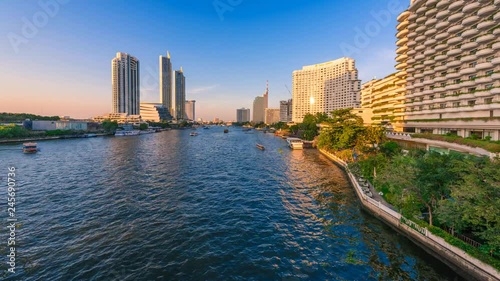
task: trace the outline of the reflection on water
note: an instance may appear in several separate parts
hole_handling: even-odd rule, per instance
[[[190,138],[189,131],[172,131],[136,137],[41,142],[42,152],[28,157],[17,151],[0,151],[1,164],[13,163],[18,167],[20,183],[18,217],[22,223],[19,234],[19,274],[4,279],[13,280],[299,280],[454,280],[454,273],[374,218],[361,211],[354,193],[342,171],[315,150],[290,151],[283,140],[262,133],[246,134],[233,127],[226,135],[220,127],[207,130],[199,130],[200,136]],[[257,142],[267,147],[263,152],[254,147]],[[0,200],[5,203],[5,194],[0,194]],[[6,268],[2,259],[1,270]],[[86,151],[74,151],[82,147]]]

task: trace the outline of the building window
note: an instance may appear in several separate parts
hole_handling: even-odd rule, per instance
[[[468,53],[471,55],[475,55],[477,52],[477,50],[473,50]]]
[[[442,109],[446,108],[446,103],[441,103],[440,106],[441,110]]]
[[[475,100],[472,100],[468,101],[468,106],[474,106],[476,102]]]
[[[461,83],[461,79],[456,79],[454,80],[455,84],[457,84]]]
[[[431,100],[433,100],[435,96],[434,95],[430,95],[429,98]]]
[[[445,93],[441,93],[440,96],[440,98],[445,98],[446,96],[446,94]]]
[[[475,67],[477,64],[477,62],[473,62],[469,64],[469,67]]]
[[[485,100],[485,104],[492,104],[493,100],[493,98],[486,98]]]
[[[460,102],[453,102],[453,107],[456,108],[460,107]]]
[[[490,76],[495,72],[492,70],[488,70],[487,72],[486,70],[486,75],[489,76]]]
[[[475,86],[474,88],[469,88],[468,91],[470,93],[474,93],[476,90]]]
[[[488,90],[493,88],[493,84],[487,84],[486,86],[485,84],[485,89],[489,89]]]
[[[470,75],[469,78],[469,80],[473,80],[472,81],[476,79],[477,76],[475,75]]]

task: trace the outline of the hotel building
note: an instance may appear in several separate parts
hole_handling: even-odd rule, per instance
[[[498,140],[500,131],[500,42],[498,42],[500,31],[498,27],[500,23],[500,1],[494,0],[467,1],[433,0],[412,0],[409,8],[398,17],[397,34],[397,47],[396,68],[401,72],[395,75],[406,80],[404,131],[409,132],[443,134],[450,133],[465,137],[475,135],[482,138],[490,136],[494,140]]]
[[[161,103],[141,103],[140,106],[140,113],[142,121],[159,122],[164,121],[171,120],[171,118],[170,111]]]
[[[266,90],[266,91],[263,96],[259,96],[254,99],[253,106],[253,116],[252,120],[254,123],[258,123],[266,121],[265,120],[265,110],[268,106],[268,98],[269,90],[268,92],[268,87],[267,85]]]
[[[185,106],[186,120],[188,120],[195,121],[195,105],[196,101],[194,100],[188,100],[185,102]]]
[[[174,75],[175,83],[173,103],[174,108],[173,109],[173,118],[177,120],[181,120],[184,119],[185,115],[186,93],[185,95],[185,75],[184,77],[182,66],[179,71],[175,71]]]
[[[355,60],[350,58],[343,58],[332,61],[308,66],[304,66],[302,70],[297,70],[293,72],[292,115],[292,121],[300,124],[307,113],[315,114],[318,113],[330,113],[337,109],[359,107],[360,99],[361,82],[358,78],[358,72],[355,66]]]
[[[168,109],[171,114],[173,114],[172,107],[172,68],[171,57],[169,52],[167,52],[167,56],[159,56],[159,76],[160,98],[161,102],[164,107]]]
[[[236,119],[238,123],[241,123],[250,122],[250,109],[244,108],[240,108],[242,109],[237,109],[237,117]]]
[[[292,122],[292,99],[287,100],[289,101],[280,101],[280,122],[288,123]]]
[[[390,131],[403,132],[403,121],[405,96],[404,95],[406,81],[397,73],[394,73],[382,79],[374,79],[367,82],[362,85],[361,94],[361,110],[356,108],[355,112],[363,118],[365,124],[377,125],[381,125]],[[366,120],[368,115],[370,119]]]
[[[280,122],[280,109],[276,108],[277,109],[271,108],[266,108],[265,111],[265,118],[264,123],[268,125],[271,125]]]
[[[139,63],[138,59],[126,53],[118,52],[115,58],[112,59],[112,113],[125,113],[129,115],[140,115],[140,84]]]

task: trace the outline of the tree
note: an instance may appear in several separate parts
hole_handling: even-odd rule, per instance
[[[332,118],[326,119],[323,123],[324,127],[318,139],[318,147],[325,148],[331,150],[336,150],[349,149],[353,148],[360,143],[359,139],[365,130],[362,118],[352,113],[350,109],[340,109],[332,112]]]
[[[114,133],[118,127],[118,122],[116,121],[106,120],[102,122],[102,125],[103,129],[107,132]]]
[[[147,130],[149,127],[147,123],[142,123],[139,125],[139,129],[142,130]]]

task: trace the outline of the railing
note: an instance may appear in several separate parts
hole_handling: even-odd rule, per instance
[[[458,233],[454,232],[452,229],[448,228],[446,229],[445,229],[449,234],[457,238],[458,238],[472,246],[478,248],[482,246],[482,244],[468,237]]]
[[[378,209],[380,215],[380,212],[384,212],[388,218],[392,219],[394,226],[420,236],[430,244],[438,245],[443,248],[442,251],[451,254],[458,259],[470,269],[481,272],[488,276],[488,280],[500,280],[499,272],[491,266],[486,264],[479,260],[470,256],[462,250],[447,243],[444,239],[433,234],[425,227],[421,227],[416,223],[397,212],[391,209],[380,202],[369,197],[364,193],[359,183],[349,169],[346,162],[329,152],[320,149],[321,152],[332,160],[344,167],[346,172],[358,195],[363,205],[368,204]],[[403,225],[407,227],[402,227]]]

